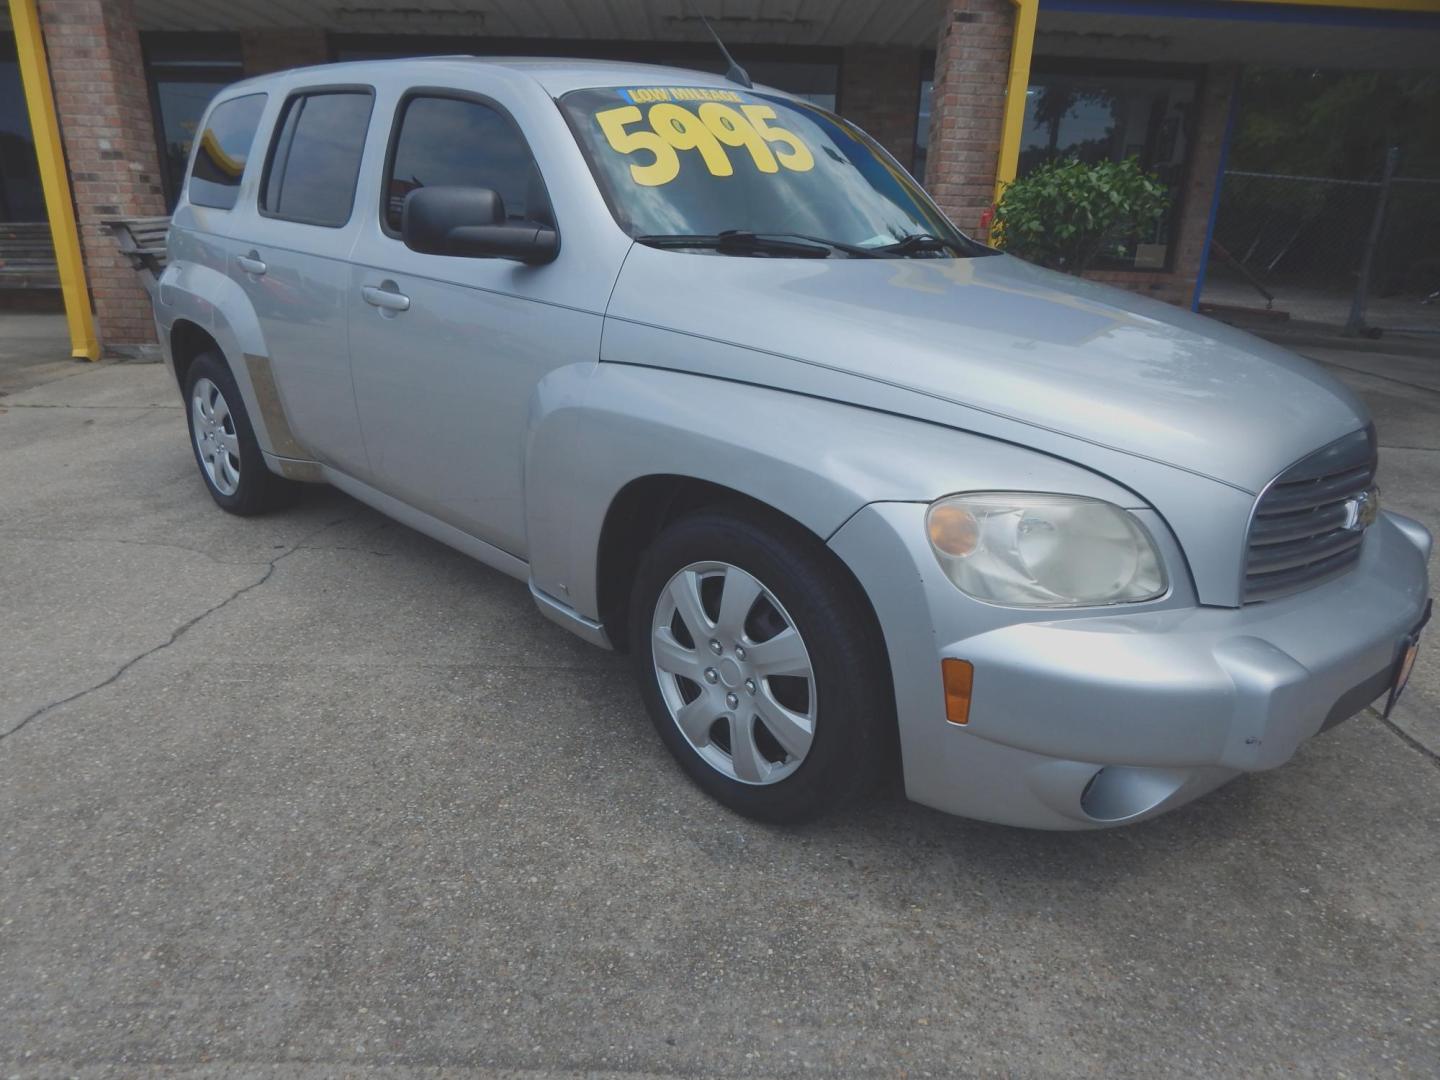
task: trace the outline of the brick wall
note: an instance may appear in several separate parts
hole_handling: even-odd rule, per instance
[[[321,29],[298,28],[294,29],[264,29],[243,31],[241,39],[244,71],[248,77],[294,68],[326,63],[329,59],[327,34]]]
[[[1238,69],[1232,65],[1213,65],[1207,69],[1200,93],[1200,105],[1191,147],[1188,171],[1181,194],[1181,208],[1170,272],[1101,270],[1087,273],[1087,277],[1183,306],[1190,306],[1203,254],[1204,241],[1223,148],[1224,136]]]
[[[913,165],[923,53],[915,48],[873,46],[850,46],[844,51],[838,107],[845,117],[858,125],[879,142],[908,170]]]
[[[926,181],[928,191],[959,226],[975,238],[985,240],[989,232],[980,225],[982,215],[992,205],[1000,143],[1015,10],[1010,0],[944,0],[937,52]]]
[[[134,271],[99,221],[108,216],[155,216],[166,212],[151,112],[131,0],[39,0],[38,8],[52,76],[63,141],[73,187],[84,260],[102,348],[110,354],[132,354],[155,341],[150,303]]]

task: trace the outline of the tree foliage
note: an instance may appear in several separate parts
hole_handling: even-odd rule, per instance
[[[1235,169],[1349,179],[1378,179],[1389,145],[1401,146],[1401,174],[1420,177],[1440,176],[1440,126],[1435,119],[1440,110],[1440,74],[1435,71],[1345,72],[1255,68],[1247,70],[1241,90],[1241,105],[1229,167]]]
[[[1103,254],[1124,254],[1126,246],[1152,231],[1168,207],[1167,188],[1155,176],[1142,170],[1134,157],[1118,162],[1108,160],[1090,164],[1074,159],[1047,162],[1007,185],[997,206],[992,234],[1008,252],[1044,266],[1080,275]]]

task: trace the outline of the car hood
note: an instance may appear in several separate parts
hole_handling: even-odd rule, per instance
[[[644,363],[754,381],[874,407],[891,407],[896,388],[926,396],[928,417],[938,402],[951,404],[955,426],[1011,437],[1016,423],[1189,471],[1253,493],[1294,460],[1368,423],[1365,408],[1347,389],[1308,360],[1207,318],[1137,295],[1038,268],[1006,255],[959,259],[764,259],[662,251],[636,244],[626,259],[606,316],[763,354],[764,363],[719,371],[711,348],[648,349],[643,357],[604,353],[604,359]]]

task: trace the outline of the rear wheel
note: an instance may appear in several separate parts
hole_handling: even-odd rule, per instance
[[[787,824],[813,818],[864,789],[876,775],[890,712],[889,680],[871,618],[857,587],[822,543],[801,529],[740,508],[732,512],[706,511],[670,526],[645,555],[632,598],[631,639],[642,694],[661,738],[688,774],[708,793],[735,811],[762,820]]]
[[[211,351],[196,357],[187,371],[185,398],[192,448],[203,479],[214,501],[224,510],[239,515],[253,515],[289,501],[296,485],[271,472],[265,463],[236,382],[223,358]]]

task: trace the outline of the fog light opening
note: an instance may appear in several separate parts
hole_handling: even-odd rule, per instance
[[[1109,766],[1098,769],[1087,783],[1080,796],[1080,808],[1087,817],[1095,821],[1116,822],[1131,819],[1156,808],[1166,801],[1184,785],[1187,774],[1179,770],[1125,766]]]

